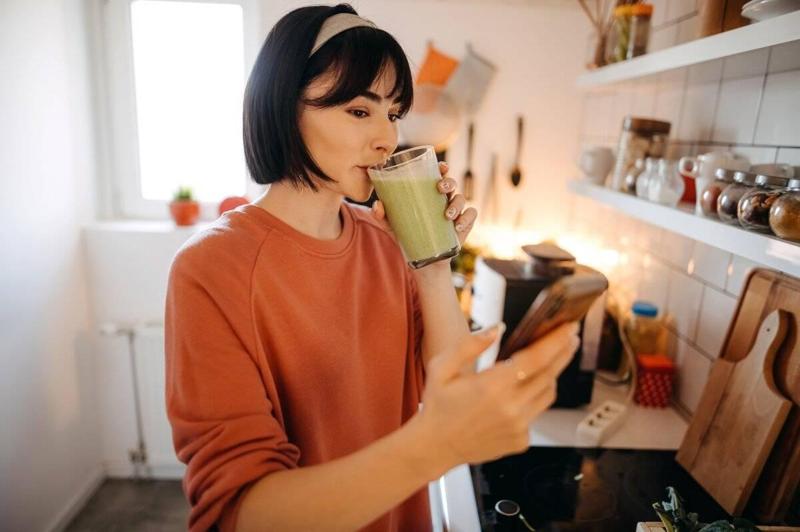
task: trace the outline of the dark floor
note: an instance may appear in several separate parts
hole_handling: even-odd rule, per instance
[[[167,532],[186,530],[189,506],[183,494],[180,481],[148,480],[106,479],[98,490],[67,528],[66,532]]]

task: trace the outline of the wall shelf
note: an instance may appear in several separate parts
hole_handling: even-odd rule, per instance
[[[630,195],[615,191],[581,180],[573,180],[568,183],[568,188],[574,193],[590,198],[613,208],[626,215],[743,257],[800,278],[800,245],[789,242],[770,235],[760,234],[697,215],[688,207],[673,208],[656,204]]]
[[[800,40],[800,11],[795,11],[778,17],[693,41],[651,53],[629,60],[590,71],[578,77],[577,86],[585,88],[595,87],[632,79],[763,48]]]

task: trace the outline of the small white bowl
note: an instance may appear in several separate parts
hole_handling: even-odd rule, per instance
[[[751,0],[742,7],[741,15],[746,18],[756,21],[761,21],[776,17],[794,11],[800,10],[800,0]]]

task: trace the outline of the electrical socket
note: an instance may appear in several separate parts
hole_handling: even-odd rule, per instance
[[[576,431],[577,441],[578,445],[583,446],[596,447],[606,440],[617,430],[624,420],[629,409],[623,404],[612,400],[607,400],[594,410],[578,424]]]

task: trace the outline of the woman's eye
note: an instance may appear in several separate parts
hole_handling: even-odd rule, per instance
[[[357,110],[350,110],[351,114],[352,114],[358,118],[363,118],[369,115],[365,111],[355,109]]]

